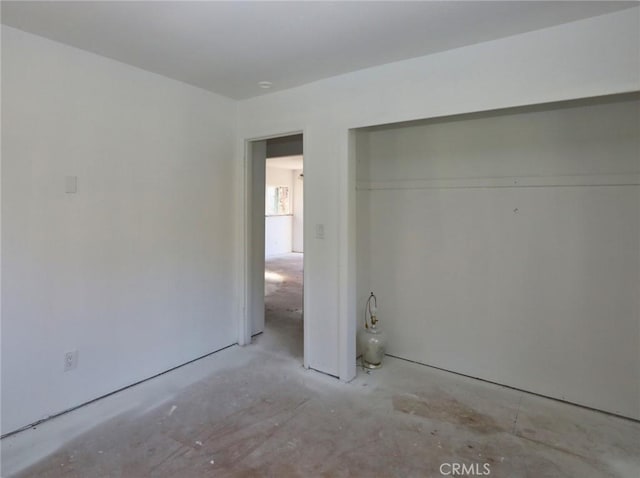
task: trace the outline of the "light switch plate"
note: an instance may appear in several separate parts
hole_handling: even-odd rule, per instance
[[[66,176],[65,181],[65,192],[68,193],[77,193],[77,176]]]
[[[325,235],[324,224],[316,224],[316,234],[315,234],[317,239],[324,239],[325,237]]]
[[[75,350],[64,353],[64,370],[65,372],[73,370],[77,368],[78,362],[78,350]]]

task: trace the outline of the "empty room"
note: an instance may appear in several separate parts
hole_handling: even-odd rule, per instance
[[[432,477],[449,476],[638,478],[640,471],[640,5],[625,1],[450,1],[126,1],[1,1],[1,156],[0,477]]]

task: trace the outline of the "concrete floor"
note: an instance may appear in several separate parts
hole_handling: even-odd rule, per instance
[[[265,268],[267,273],[265,279],[265,333],[254,338],[257,344],[266,350],[270,350],[282,355],[286,355],[296,360],[301,365],[303,361],[303,299],[302,295],[303,285],[303,255],[294,253],[272,257],[266,260]]]
[[[586,409],[388,357],[382,369],[368,374],[359,369],[357,378],[349,384],[301,367],[300,296],[287,306],[285,293],[300,274],[293,257],[275,260],[270,267],[285,278],[268,284],[268,302],[267,329],[249,348],[235,346],[50,421],[2,441],[2,477],[202,477],[429,477],[451,472],[454,463],[472,466],[495,477],[638,477],[640,468],[640,424]]]

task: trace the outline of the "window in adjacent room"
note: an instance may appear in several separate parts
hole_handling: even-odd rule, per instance
[[[266,190],[266,215],[284,215],[291,214],[289,192],[289,188],[286,186],[268,186]]]

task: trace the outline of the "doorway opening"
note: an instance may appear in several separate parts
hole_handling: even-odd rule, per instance
[[[247,257],[249,283],[248,292],[251,342],[270,351],[296,359],[306,364],[304,349],[304,322],[303,318],[304,300],[303,286],[304,270],[304,187],[303,142],[302,133],[248,142],[247,169],[248,218],[250,223],[247,232],[250,246]]]

